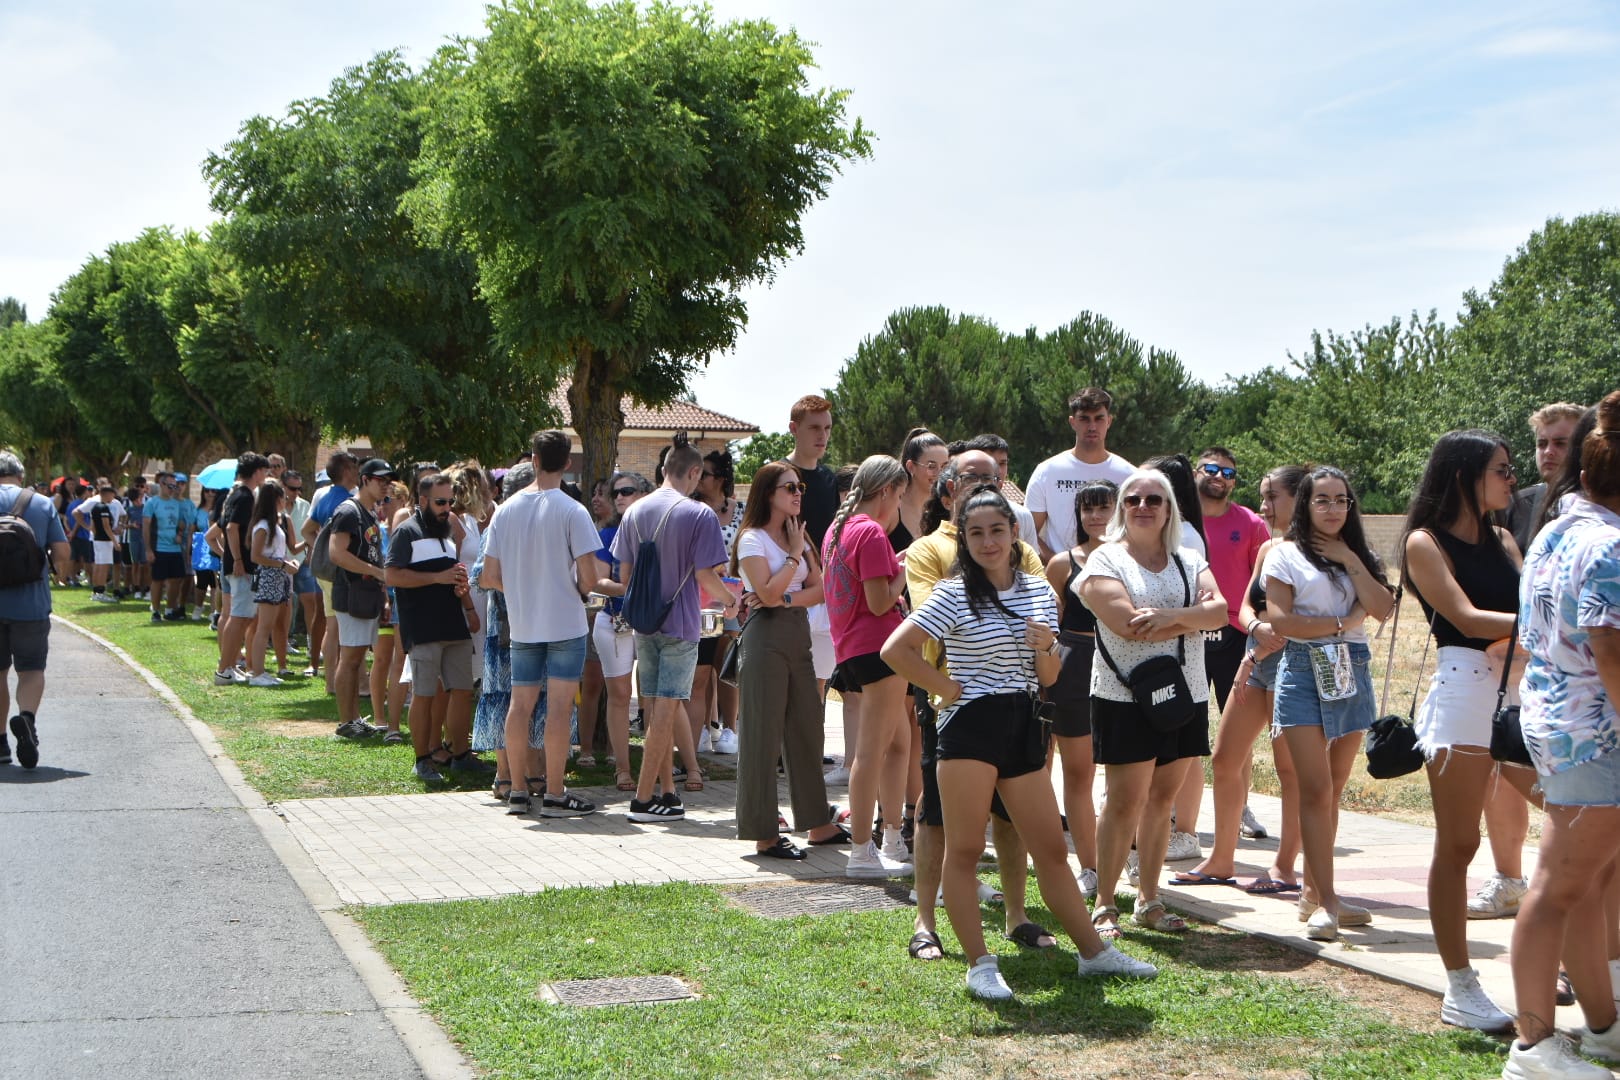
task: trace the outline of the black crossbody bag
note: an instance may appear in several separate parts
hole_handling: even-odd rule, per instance
[[[1504,664],[1504,669],[1499,686],[1496,707],[1493,714],[1490,749],[1491,755],[1496,761],[1530,767],[1533,763],[1523,736],[1519,705],[1506,705],[1506,696],[1517,635],[1518,621],[1516,617]]]
[[[1392,779],[1415,772],[1424,766],[1425,758],[1418,745],[1414,724],[1416,702],[1421,687],[1432,635],[1433,621],[1431,617],[1407,714],[1403,716],[1390,711],[1390,687],[1392,678],[1402,590],[1397,589],[1394,618],[1388,629],[1390,634],[1386,658],[1382,698],[1384,712],[1372,725],[1365,740],[1366,772],[1374,779]]]
[[[1135,703],[1156,731],[1172,732],[1186,726],[1198,713],[1205,703],[1194,702],[1185,677],[1185,633],[1177,638],[1177,656],[1162,655],[1149,658],[1136,665],[1128,675],[1122,672],[1108,653],[1103,642],[1103,634],[1098,632],[1095,639],[1097,652],[1119,679],[1131,692]],[[1190,585],[1180,555],[1171,554],[1184,586],[1184,607],[1191,604]]]

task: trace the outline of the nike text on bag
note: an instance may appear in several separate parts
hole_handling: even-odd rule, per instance
[[[10,512],[0,513],[0,589],[39,582],[44,574],[45,554],[33,529],[22,515],[26,510],[34,493],[25,488]]]
[[[659,633],[666,621],[675,601],[693,574],[695,567],[689,569],[667,601],[663,599],[660,562],[656,543],[671,515],[681,503],[675,503],[666,511],[651,539],[642,540],[638,546],[631,578],[628,583],[621,616],[636,631],[643,634]]]

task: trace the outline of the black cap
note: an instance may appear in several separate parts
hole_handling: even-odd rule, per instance
[[[392,479],[396,474],[394,469],[386,460],[379,458],[372,458],[363,463],[360,468],[360,475],[364,478],[378,477]]]

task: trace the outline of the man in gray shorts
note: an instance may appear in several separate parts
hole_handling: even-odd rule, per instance
[[[0,588],[0,718],[9,712],[9,688],[6,673],[16,667],[18,714],[10,719],[10,730],[16,738],[16,759],[25,770],[36,767],[39,757],[35,716],[42,698],[50,628],[51,596],[49,577],[51,562],[65,571],[71,564],[71,550],[61,519],[49,499],[23,486],[24,470],[19,458],[8,451],[0,451],[0,513],[16,515],[26,522],[41,553],[47,556],[37,580],[26,580]],[[15,528],[10,538],[0,541],[0,576],[15,580],[23,569],[18,560],[32,555],[18,548]],[[13,751],[0,729],[0,765],[10,765]]]
[[[366,653],[376,640],[380,616],[386,601],[380,527],[374,513],[396,473],[384,459],[372,458],[361,466],[358,493],[337,507],[332,515],[328,550],[333,567],[333,605],[336,615],[339,648],[335,679],[340,737],[358,739],[376,734],[381,730],[359,716],[358,691]]]
[[[470,751],[474,649],[471,634],[479,629],[478,617],[469,594],[467,568],[458,561],[458,548],[451,536],[450,517],[453,488],[445,474],[431,474],[417,480],[415,512],[392,530],[386,566],[386,585],[395,590],[399,644],[407,650],[412,669],[412,698],[408,719],[416,754],[415,775],[425,782],[437,783],[445,780],[440,769],[447,765],[453,772],[490,773],[494,770]],[[450,697],[446,723],[452,750],[444,757],[433,745],[432,705],[441,684]]]

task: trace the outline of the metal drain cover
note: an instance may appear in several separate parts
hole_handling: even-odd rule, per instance
[[[540,985],[539,998],[551,1003],[581,1007],[590,1007],[625,1004],[649,1004],[696,999],[697,995],[681,979],[671,976],[649,976],[645,977],[616,977],[576,980],[564,980]]]
[[[787,918],[795,916],[874,911],[907,907],[910,885],[905,883],[881,881],[867,883],[813,881],[793,884],[742,887],[729,892],[732,901],[757,916],[768,918]]]

